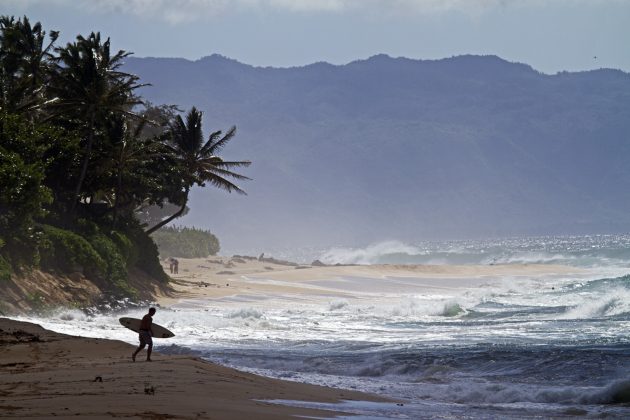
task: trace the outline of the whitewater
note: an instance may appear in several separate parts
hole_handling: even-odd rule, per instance
[[[542,418],[605,417],[630,418],[630,235],[594,235],[588,236],[521,238],[407,244],[391,241],[360,248],[286,251],[281,257],[306,260],[317,258],[328,264],[431,264],[464,266],[459,277],[346,276],[313,280],[303,285],[313,291],[307,295],[277,294],[241,294],[212,299],[189,299],[159,310],[155,320],[175,332],[176,338],[156,343],[156,350],[165,353],[193,353],[214,362],[271,377],[363,391],[395,398],[399,403],[348,402],[336,405],[283,401],[277,403],[341,410],[364,419],[399,418]],[[135,344],[138,338],[117,324],[120,316],[141,317],[145,310],[88,315],[82,312],[63,310],[45,318],[27,317],[19,319],[39,323],[50,330],[77,335],[118,339]],[[541,273],[527,271],[517,275],[474,275],[473,266],[540,264],[571,268]],[[279,284],[283,281],[257,277],[242,279],[253,284]]]

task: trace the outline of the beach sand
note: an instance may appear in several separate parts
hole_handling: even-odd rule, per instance
[[[469,265],[339,265],[332,266],[287,265],[253,259],[222,257],[212,257],[205,259],[181,259],[179,266],[179,273],[171,275],[173,292],[159,295],[158,301],[161,305],[168,306],[178,303],[183,299],[190,300],[224,299],[241,296],[263,296],[267,297],[292,295],[301,297],[320,296],[355,297],[357,289],[349,286],[347,279],[358,279],[361,284],[361,291],[368,291],[373,284],[373,291],[386,292],[397,285],[390,281],[408,279],[409,290],[419,293],[452,288],[471,288],[508,278],[514,278],[532,276],[548,276],[579,275],[586,272],[578,268],[559,265],[541,264]],[[164,268],[168,273],[168,265]]]
[[[335,413],[272,404],[261,400],[277,399],[325,402],[336,402],[342,400],[360,400],[385,401],[378,397],[360,393],[272,379],[241,372],[188,356],[170,356],[155,354],[151,363],[141,360],[145,353],[140,353],[138,362],[132,363],[130,356],[135,347],[121,341],[74,337],[48,331],[37,325],[0,318],[0,418],[110,418],[115,417],[153,419],[181,418],[232,419],[275,419],[292,418],[296,415],[330,417]]]

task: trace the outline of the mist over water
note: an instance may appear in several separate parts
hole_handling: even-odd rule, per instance
[[[318,258],[323,262],[330,264],[433,264],[441,265],[478,264],[557,264],[583,267],[604,266],[613,266],[630,267],[630,234],[616,235],[554,236],[477,240],[466,240],[435,242],[422,242],[411,244],[395,241],[386,241],[370,245],[362,248],[336,247],[320,252]],[[292,254],[285,252],[288,257]]]
[[[312,295],[239,295],[211,300],[189,300],[159,311],[155,321],[175,331],[175,339],[158,343],[158,350],[167,353],[193,352],[215,362],[274,377],[366,391],[403,399],[406,405],[381,404],[347,405],[346,409],[369,418],[446,418],[601,417],[630,418],[630,235],[609,235],[603,236],[555,237],[408,244],[392,241],[361,248],[332,248],[313,255],[328,263],[361,264],[511,264],[536,263],[573,266],[576,274],[561,270],[540,274],[478,276],[464,273],[459,279],[380,277],[349,277],[312,280],[306,284],[314,289]],[[93,316],[69,310],[36,321],[56,331],[89,336],[115,338],[135,343],[136,337],[118,325],[118,316],[141,316],[143,311]],[[243,281],[262,282],[267,280],[243,278]]]

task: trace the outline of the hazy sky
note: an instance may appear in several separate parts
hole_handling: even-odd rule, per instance
[[[630,0],[0,0],[0,14],[26,15],[43,23],[46,28],[60,30],[64,42],[95,29],[112,38],[114,48],[132,51],[138,56],[181,57],[196,59],[216,52],[253,65],[289,66],[324,61],[340,64],[379,53],[425,59],[441,58],[462,54],[495,54],[511,61],[524,62],[543,72],[552,73],[561,70],[581,70],[606,67],[630,71]]]

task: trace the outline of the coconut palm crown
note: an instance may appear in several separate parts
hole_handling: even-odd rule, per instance
[[[170,139],[168,143],[169,148],[176,158],[181,167],[184,187],[184,199],[178,212],[149,229],[146,233],[151,233],[183,214],[187,203],[189,190],[196,184],[203,187],[207,183],[231,193],[236,192],[240,194],[247,194],[231,180],[248,180],[251,179],[232,170],[236,168],[250,166],[251,161],[225,161],[218,154],[234,136],[236,132],[236,127],[231,127],[224,135],[222,131],[215,131],[204,141],[202,126],[202,112],[193,107],[185,116],[185,120],[180,116],[176,116],[170,127]]]

